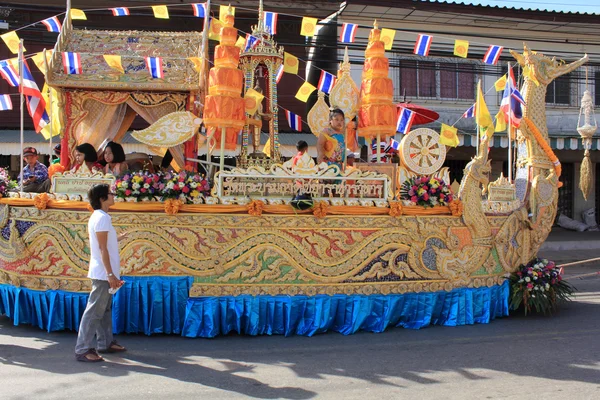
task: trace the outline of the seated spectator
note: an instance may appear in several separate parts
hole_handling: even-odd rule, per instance
[[[125,161],[125,154],[122,146],[116,142],[110,141],[106,146],[104,152],[104,159],[106,162],[104,169],[104,174],[111,174],[115,176],[119,176],[128,170],[128,165]]]
[[[59,143],[54,147],[54,151],[56,158],[53,158],[55,159],[51,161],[51,164],[48,169],[48,173],[50,180],[54,174],[57,173],[61,173],[65,171],[65,169],[60,163],[61,148],[61,144]]]
[[[50,188],[50,181],[48,178],[48,171],[47,167],[38,161],[39,156],[37,150],[32,147],[26,147],[23,154],[26,164],[22,171],[23,186],[22,189],[23,192],[30,192],[39,193],[48,192]],[[21,179],[20,175],[19,179]]]
[[[98,158],[97,153],[95,149],[91,144],[87,143],[83,143],[75,147],[75,164],[71,171],[73,173],[94,173],[103,171],[103,166],[97,162]]]

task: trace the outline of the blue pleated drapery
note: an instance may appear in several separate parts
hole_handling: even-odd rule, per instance
[[[348,335],[360,330],[379,332],[394,326],[417,329],[433,324],[451,326],[490,322],[494,318],[508,315],[509,282],[498,286],[478,288],[462,288],[446,292],[380,295],[254,296],[253,295],[187,298],[193,279],[189,277],[124,277],[125,283],[113,299],[113,325],[115,333],[144,333],[148,335],[155,333],[180,334],[187,337],[213,337],[233,332],[250,335],[278,334],[311,336],[317,333],[333,331]],[[37,291],[0,284],[0,315],[4,314],[13,319],[15,325],[30,324],[49,331],[66,330],[77,330],[87,302],[88,294],[59,291]]]
[[[155,333],[180,334],[185,317],[186,303],[193,279],[189,277],[124,277],[125,284],[113,298],[113,329],[115,333],[144,333],[148,335]],[[78,330],[81,318],[87,303],[89,293],[74,293],[62,291],[40,291],[0,284],[0,314],[9,316],[15,325],[24,324],[31,324],[47,331],[67,330]]]
[[[206,297],[190,298],[187,303],[186,317],[182,335],[188,337],[213,337],[233,332],[249,335],[277,334],[310,336],[327,331],[335,331],[347,335],[360,330],[375,332],[382,332],[388,327],[402,326],[406,328],[417,329],[433,324],[438,325],[453,326],[480,323],[488,323],[494,318],[508,315],[509,284],[506,282],[501,285],[491,287],[455,289],[449,292],[394,294],[390,295],[361,295],[273,296],[243,296]]]

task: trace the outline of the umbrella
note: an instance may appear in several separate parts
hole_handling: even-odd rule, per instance
[[[432,110],[413,104],[404,102],[396,104],[398,115],[400,115],[401,108],[405,108],[414,112],[415,112],[415,116],[412,125],[422,125],[430,123],[436,121],[439,117],[438,113]]]

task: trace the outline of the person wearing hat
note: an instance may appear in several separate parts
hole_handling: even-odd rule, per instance
[[[50,188],[50,181],[48,178],[48,171],[47,167],[38,161],[39,155],[37,151],[34,147],[25,147],[23,154],[26,164],[22,171],[20,178],[22,177],[23,192],[31,192],[40,193],[47,192]]]

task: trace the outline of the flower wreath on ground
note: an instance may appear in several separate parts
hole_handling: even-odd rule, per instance
[[[186,203],[196,203],[204,196],[208,195],[210,190],[210,186],[209,182],[204,175],[185,170],[178,173],[174,172],[158,173],[155,174],[144,171],[132,173],[126,173],[115,181],[115,190],[117,197],[123,199],[134,198],[138,201],[151,201],[160,199],[162,201],[169,199],[178,199]]]
[[[561,301],[568,301],[575,291],[574,287],[562,279],[562,268],[557,267],[554,262],[539,258],[536,258],[525,265],[521,265],[517,270],[509,276],[511,292],[510,299],[510,309],[515,310],[522,306],[526,315],[534,309],[539,313],[550,314],[555,311]]]
[[[9,190],[11,190],[17,188],[17,182],[11,179],[7,169],[0,167],[0,198],[2,197],[6,197]]]
[[[411,204],[425,207],[446,206],[450,204],[454,197],[450,188],[443,180],[436,177],[423,176],[407,179],[402,185],[400,189],[400,199]]]

